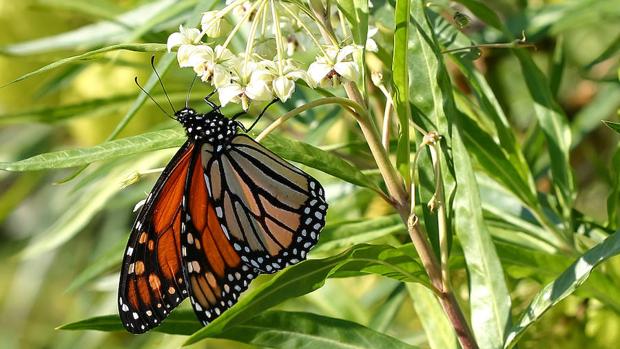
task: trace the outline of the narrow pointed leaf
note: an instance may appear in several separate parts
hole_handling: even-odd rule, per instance
[[[89,164],[93,162],[107,160],[131,155],[143,152],[179,146],[184,142],[185,136],[181,130],[175,129],[164,130],[152,132],[108,142],[89,148],[79,148],[37,155],[30,158],[14,162],[6,162],[0,163],[0,169],[10,171],[28,171],[74,167]]]
[[[187,310],[176,309],[163,321],[161,325],[153,329],[153,331],[171,334],[190,335],[196,331],[203,327],[197,319],[193,311]],[[99,316],[71,323],[57,327],[58,330],[82,331],[87,330],[92,330],[109,332],[112,331],[124,331],[121,321],[118,314],[111,315]]]
[[[26,79],[64,65],[93,59],[93,57],[103,53],[120,50],[126,50],[140,52],[166,52],[166,44],[146,43],[144,44],[118,44],[94,50],[78,55],[54,61],[54,62],[29,73],[23,75],[4,85],[0,86],[3,87]]]
[[[510,348],[514,347],[527,328],[538,321],[546,311],[571,294],[586,281],[596,266],[614,256],[620,254],[620,235],[617,231],[599,244],[589,250],[579,258],[554,281],[548,284],[540,291],[539,291],[523,314],[518,323],[513,326],[507,334],[506,340],[504,348]]]
[[[214,321],[207,327],[197,332],[186,341],[186,345],[192,344],[208,337],[213,337],[231,327],[244,322],[266,310],[288,299],[309,293],[321,287],[329,277],[342,277],[372,273],[412,282],[425,282],[426,277],[420,264],[410,257],[399,250],[386,245],[359,245],[339,255],[323,259],[308,260],[286,269],[267,282],[245,294],[238,303]]]
[[[422,285],[414,284],[408,284],[407,287],[416,312],[424,330],[430,349],[458,349],[459,347],[455,332],[450,322],[447,318],[441,306],[432,291]]]
[[[267,311],[248,321],[234,326],[219,333],[214,334],[213,338],[223,338],[254,345],[261,347],[280,348],[290,348],[309,349],[313,348],[334,349],[374,349],[378,348],[411,349],[415,347],[382,333],[373,330],[354,322],[314,314],[301,312]]]
[[[355,167],[339,157],[329,152],[320,149],[309,144],[276,135],[270,134],[260,142],[265,146],[286,159],[297,162],[324,172],[353,184],[377,190],[379,190],[376,184]]]

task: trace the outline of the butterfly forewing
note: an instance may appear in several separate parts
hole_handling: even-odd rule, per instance
[[[307,252],[318,242],[318,235],[325,223],[326,205],[323,188],[315,179],[280,158],[246,135],[236,135],[222,156],[203,158],[206,178],[218,218],[226,235],[244,263],[263,272],[272,273],[306,258]],[[212,151],[209,145],[203,145],[203,154]]]
[[[234,250],[226,236],[218,219],[212,202],[208,197],[205,176],[200,160],[193,162],[190,175],[187,179],[185,198],[183,202],[184,222],[181,239],[183,267],[191,296],[192,305],[199,320],[205,325],[213,320],[238,301],[240,293],[247,289],[249,283],[255,276],[254,270],[241,262],[239,254]],[[202,157],[211,158],[211,153],[203,152]],[[202,155],[197,153],[197,158]]]
[[[158,325],[187,295],[187,291],[183,274],[180,247],[181,221],[182,217],[181,204],[187,175],[192,159],[194,144],[187,142],[180,149],[165,169],[147,198],[134,224],[124,256],[119,287],[119,312],[124,327],[131,333],[142,333]]]

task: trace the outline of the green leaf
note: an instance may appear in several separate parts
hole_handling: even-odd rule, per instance
[[[408,53],[410,36],[409,32],[410,0],[397,0],[394,14],[395,18],[394,45],[394,49],[392,61],[392,79],[395,90],[394,89],[393,101],[400,125],[399,129],[396,161],[398,170],[405,180],[405,183],[409,183],[411,174],[410,167],[410,146],[409,123],[411,119],[411,114],[409,98],[410,90]]]
[[[92,263],[87,266],[75,277],[67,288],[66,292],[73,292],[106,272],[111,270],[116,267],[120,268],[124,250],[127,242],[123,240],[119,240],[117,244],[112,248],[108,250],[96,258]]]
[[[288,268],[277,274],[270,280],[258,287],[247,292],[238,303],[214,321],[207,327],[197,332],[186,341],[185,346],[194,343],[206,338],[214,336],[237,324],[241,323],[286,300],[309,293],[321,287],[329,277],[338,277],[356,276],[369,273],[382,275],[400,280],[428,283],[426,276],[421,265],[402,251],[386,245],[358,245],[347,251],[329,258],[308,260]]]
[[[377,218],[351,222],[344,222],[336,224],[328,224],[321,233],[321,240],[317,247],[312,251],[316,252],[327,252],[361,243],[366,243],[384,236],[401,232],[406,232],[406,228],[403,223],[399,215],[389,215],[391,216],[377,217]]]
[[[616,84],[602,84],[593,98],[588,104],[581,108],[571,121],[572,141],[571,147],[574,149],[577,146],[590,134],[601,126],[601,121],[616,113],[620,107],[620,85]],[[616,131],[620,133],[620,124],[616,124]]]
[[[489,132],[477,134],[478,130],[465,130],[463,137],[468,149],[474,143],[481,143],[478,152],[490,152],[482,156],[492,158],[498,156],[505,158],[508,163],[500,159],[498,166],[509,166],[508,172],[516,171],[518,174],[516,178],[511,178],[514,174],[510,176],[503,176],[502,182],[520,182],[519,196],[531,207],[536,207],[536,191],[532,175],[518,143],[515,138],[512,128],[494,92],[481,72],[477,70],[471,59],[456,53],[449,55],[465,76],[466,83],[471,87],[473,93],[478,100],[479,108],[474,107],[479,117],[472,116],[478,123],[485,123],[485,120],[478,121],[480,117],[484,117],[492,121],[497,135],[493,135]],[[449,49],[463,48],[472,44],[471,40],[463,33],[459,31],[443,17],[433,12],[428,12],[429,17],[432,21],[434,31],[441,43]],[[485,168],[488,173],[494,176],[498,175],[497,168]],[[481,142],[477,140],[478,134],[490,139]],[[488,142],[497,143],[492,137],[496,138],[501,149]],[[476,151],[470,150],[472,154],[477,157]],[[485,162],[480,162],[481,166],[485,166]],[[493,147],[487,150],[486,146]],[[501,155],[497,152],[506,153]]]
[[[143,44],[118,44],[94,50],[78,55],[54,61],[54,62],[36,70],[21,76],[6,84],[0,87],[1,88],[20,81],[67,64],[90,60],[94,59],[97,55],[108,52],[119,50],[126,50],[138,52],[166,52],[166,44],[145,43]]]
[[[122,189],[122,183],[125,178],[134,173],[139,169],[150,168],[159,164],[166,157],[171,155],[158,153],[148,156],[138,161],[132,162],[116,167],[102,179],[98,181],[91,187],[78,193],[78,198],[66,201],[67,207],[59,218],[46,230],[36,235],[25,249],[21,251],[21,257],[26,258],[34,257],[58,247],[68,241],[81,231],[97,213],[104,209],[107,202]]]
[[[479,1],[475,0],[456,0],[456,2],[460,3],[466,7],[479,19],[496,29],[504,32],[504,27],[503,23],[494,11],[490,9],[487,5]]]
[[[430,349],[460,349],[454,329],[446,316],[444,311],[433,292],[421,285],[415,284],[408,284],[407,287],[416,312],[424,330]]]
[[[562,215],[566,221],[570,221],[571,213],[576,193],[574,181],[569,158],[569,154],[571,143],[571,132],[566,117],[551,93],[549,85],[540,69],[536,66],[529,54],[522,48],[513,50],[519,60],[524,77],[534,104],[534,110],[546,139],[551,162],[552,181],[563,209]],[[566,227],[568,232],[570,227]]]
[[[69,119],[88,115],[91,116],[109,113],[121,108],[136,98],[136,93],[119,95],[104,98],[100,98],[80,101],[79,103],[62,105],[51,107],[41,107],[12,113],[0,114],[0,124],[8,124],[30,122],[36,122],[51,123],[63,121]],[[170,93],[170,99],[173,101],[185,101],[187,93]],[[163,93],[156,93],[151,95],[157,100],[164,97]]]
[[[469,157],[460,138],[459,129],[454,129],[452,141],[453,149],[454,167],[458,184],[454,203],[456,232],[464,251],[470,283],[471,317],[471,323],[479,345],[483,348],[501,348],[505,332],[510,324],[510,312],[511,302],[505,281],[501,264],[482,215],[479,191]]]
[[[297,162],[357,185],[375,190],[379,190],[377,184],[371,180],[355,167],[332,153],[322,150],[309,144],[276,135],[271,134],[264,138],[261,142],[264,146],[286,159]]]
[[[364,47],[366,43],[368,28],[368,0],[344,0],[336,2],[338,7],[350,24],[350,29],[353,35],[353,40],[355,44],[360,45]]]
[[[411,13],[417,39],[410,54],[416,61],[412,61],[412,75],[411,98],[417,108],[416,120],[425,121],[429,124],[428,129],[433,129],[446,138],[446,144],[441,147],[452,147],[452,159],[446,154],[442,159],[442,175],[448,196],[454,180],[450,176],[451,171],[455,174],[456,186],[453,203],[456,234],[463,247],[469,277],[470,291],[471,324],[478,343],[482,348],[500,348],[503,343],[504,333],[510,323],[510,311],[511,303],[500,262],[483,218],[479,190],[469,154],[462,141],[463,114],[456,108],[452,91],[452,85],[448,76],[438,44],[430,23],[430,19],[426,17],[424,3],[415,1]],[[450,159],[454,167],[449,169]],[[439,199],[443,202],[448,202],[443,198]]]
[[[585,69],[590,69],[594,67],[596,65],[606,60],[611,58],[617,54],[620,50],[620,36],[617,36],[615,40],[608,46],[608,48],[595,59],[587,65],[586,65]]]
[[[143,152],[179,146],[183,143],[186,138],[182,130],[175,129],[164,130],[152,132],[108,142],[89,148],[79,148],[37,155],[30,158],[14,162],[6,162],[0,163],[0,169],[10,171],[27,171],[64,168],[79,166],[89,164],[93,162],[113,159]]]
[[[105,45],[122,42],[131,31],[131,29],[144,23],[170,6],[176,1],[166,0],[151,2],[116,17],[114,21],[104,21],[89,25],[84,26],[72,31],[66,32],[56,35],[19,43],[4,46],[0,46],[0,53],[7,55],[13,55],[24,56],[64,50],[79,49],[88,49]],[[140,45],[134,44],[129,46]]]
[[[460,121],[463,135],[463,139],[470,153],[484,169],[487,174],[508,188],[523,201],[522,202],[530,207],[537,207],[538,203],[534,188],[530,186],[530,182],[522,177],[518,170],[502,150],[495,142],[490,135],[479,127],[474,121],[463,115]]]
[[[67,0],[39,0],[36,4],[47,7],[66,10],[73,11],[99,19],[103,19],[111,21],[116,21],[116,18],[119,14],[121,9],[107,2],[99,1],[68,0]]]
[[[322,348],[345,349],[364,348],[373,349],[377,348],[414,349],[415,347],[404,343],[399,340],[368,328],[354,322],[308,313],[299,312],[267,311],[243,322],[230,327],[221,332],[211,333],[213,338],[219,338],[228,339],[261,347],[282,348]],[[189,335],[203,328],[198,321],[192,311],[180,310],[175,310],[170,315],[161,325],[153,329],[153,331],[171,334]],[[106,315],[92,318],[60,326],[56,329],[63,330],[75,330],[120,331],[124,330],[117,315]]]
[[[509,241],[515,244],[551,253],[559,253],[559,247],[562,246],[562,241],[552,232],[541,227],[531,214],[529,210],[515,194],[509,191],[483,173],[477,173],[476,178],[479,186],[483,209],[485,214],[485,220],[497,239],[505,241]]]
[[[610,173],[611,183],[611,188],[607,200],[607,210],[608,216],[607,227],[613,229],[618,229],[620,222],[619,212],[620,208],[620,144],[618,144],[611,159]],[[620,123],[618,126],[618,131],[620,134]]]
[[[540,291],[536,295],[528,307],[523,313],[518,323],[513,326],[507,334],[504,348],[512,348],[528,327],[537,322],[546,311],[550,309],[572,293],[586,281],[595,267],[602,262],[616,255],[620,254],[620,234],[616,232],[599,244],[589,250],[579,258],[554,281],[548,284]]]
[[[620,134],[620,123],[613,122],[604,120],[603,123],[610,128],[616,132]]]
[[[550,282],[557,278],[573,261],[570,257],[562,254],[554,254],[533,249],[520,247],[514,244],[496,241],[496,245],[498,253],[506,271],[513,277],[518,279],[527,278],[531,278],[542,284]],[[601,272],[594,272],[589,278],[579,289],[577,293],[582,297],[595,298],[612,308],[616,311],[620,313],[620,290],[617,286],[617,282],[608,274]]]
[[[354,322],[314,314],[301,312],[267,311],[249,320],[226,329],[219,333],[214,333],[213,337],[229,339],[261,347],[278,348],[307,348],[346,349],[362,348],[373,349],[378,348],[411,349],[416,348],[390,336],[373,330]]]
[[[203,327],[197,319],[193,311],[176,309],[163,321],[161,325],[153,329],[153,331],[171,334],[191,335],[193,333]],[[105,332],[116,331],[124,331],[120,318],[117,314],[113,315],[99,316],[71,323],[59,326],[55,329],[59,330],[80,331],[88,330],[107,331]]]
[[[404,283],[398,283],[394,289],[390,294],[385,301],[380,302],[380,307],[373,315],[368,325],[370,328],[380,332],[386,332],[394,321],[402,308],[403,303],[405,300],[407,295]],[[378,286],[375,290],[380,288]]]

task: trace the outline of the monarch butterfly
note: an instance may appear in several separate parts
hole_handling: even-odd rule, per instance
[[[166,167],[148,196],[134,223],[125,252],[120,278],[118,304],[120,317],[124,327],[131,333],[142,333],[159,325],[172,309],[189,296],[196,316],[205,326],[237,302],[239,296],[259,273],[272,273],[305,259],[308,252],[317,242],[320,231],[324,227],[327,208],[323,189],[319,182],[306,173],[288,163],[239,130],[245,128],[233,117],[228,119],[207,96],[205,100],[213,109],[203,115],[188,107],[175,112],[174,118],[184,126],[188,138]]]

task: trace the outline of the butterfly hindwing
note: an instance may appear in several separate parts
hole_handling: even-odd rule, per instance
[[[256,275],[253,269],[242,263],[240,257],[233,248],[216,216],[215,210],[207,189],[201,161],[199,159],[193,162],[190,175],[187,179],[185,199],[183,201],[184,220],[181,239],[183,267],[191,296],[192,305],[199,320],[205,325],[212,321],[231,306],[236,303],[241,293],[246,290],[250,282]],[[211,157],[210,153],[203,153],[197,152],[196,157]]]
[[[236,135],[225,151],[216,156],[202,159],[206,178],[215,208],[216,214],[222,224],[222,228],[229,239],[234,249],[245,264],[262,272],[272,273],[306,258],[307,252],[317,243],[319,233],[324,226],[327,207],[322,186],[314,178],[288,163],[246,135]],[[202,150],[204,154],[214,151],[209,145],[203,145]]]
[[[180,244],[181,216],[181,201],[184,194],[185,183],[194,148],[192,143],[186,142],[169,163],[156,183],[141,209],[133,226],[124,256],[119,287],[119,313],[124,327],[131,333],[142,333],[158,325],[187,295],[187,291],[182,270]]]

